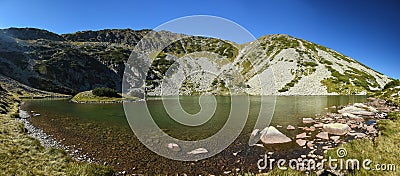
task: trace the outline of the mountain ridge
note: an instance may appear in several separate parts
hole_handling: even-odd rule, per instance
[[[236,93],[245,93],[255,95],[323,95],[346,94],[365,94],[369,92],[381,89],[392,79],[355,60],[326,47],[301,39],[284,34],[273,34],[260,37],[254,41],[239,45],[234,42],[208,37],[191,36],[164,31],[157,32],[147,29],[140,30],[124,29],[107,29],[95,31],[81,31],[69,34],[56,34],[45,30],[32,28],[10,28],[0,30],[0,74],[9,77],[29,86],[43,90],[60,93],[71,94],[92,89],[98,87],[108,87],[121,90],[122,76],[124,72],[126,63],[134,48],[158,48],[164,43],[172,43],[160,51],[152,60],[145,86],[148,95],[161,95],[160,84],[169,67],[176,63],[180,66],[172,77],[187,76],[179,91],[186,95],[205,93],[218,94],[225,94],[230,90]],[[202,69],[211,71],[220,75],[209,79],[202,75],[191,74]],[[151,35],[149,42],[141,42],[141,46],[136,46],[142,38],[148,34]],[[256,82],[256,77],[261,77],[265,85]],[[262,76],[267,74],[274,75],[274,80]],[[267,91],[261,89],[265,87],[275,87]],[[208,51],[207,55],[201,52]]]

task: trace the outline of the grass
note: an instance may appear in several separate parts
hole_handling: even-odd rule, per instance
[[[79,93],[72,98],[71,101],[79,103],[115,103],[120,102],[124,99],[123,98],[111,97],[103,97],[97,96],[92,93],[92,91],[86,91]]]
[[[74,161],[64,151],[59,149],[45,148],[41,146],[39,141],[31,137],[26,134],[22,123],[15,120],[18,110],[18,103],[16,99],[9,94],[7,94],[2,91],[1,103],[7,101],[7,111],[0,114],[0,175],[85,175],[89,176],[94,175],[112,175],[114,174],[111,168],[104,166]]]

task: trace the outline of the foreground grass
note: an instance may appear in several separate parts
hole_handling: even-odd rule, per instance
[[[30,137],[25,133],[23,124],[15,120],[17,113],[18,103],[11,101],[10,94],[2,94],[1,99],[3,103],[4,97],[8,97],[8,105],[7,110],[0,115],[0,175],[89,175],[113,175],[113,171],[109,167],[73,161],[63,150],[55,149],[47,149],[41,146],[38,140]]]
[[[111,97],[103,97],[97,96],[92,93],[92,91],[85,91],[79,93],[72,98],[71,101],[79,103],[113,103],[120,102],[124,99],[123,98]]]
[[[360,162],[360,170],[349,171],[349,175],[400,175],[400,172],[398,168],[396,168],[400,166],[400,159],[399,161],[400,151],[399,145],[400,137],[400,113],[390,113],[390,119],[384,120],[380,120],[378,123],[378,127],[380,131],[379,136],[376,141],[371,141],[366,139],[362,140],[354,140],[348,143],[341,146],[347,150],[347,155],[343,160],[350,159],[358,159]],[[395,171],[391,170],[382,171],[376,169],[381,169],[382,164],[386,165],[387,168],[388,164],[393,164],[396,166]],[[373,162],[368,166],[372,169],[370,170],[366,170],[362,168],[362,163],[365,159],[369,159]],[[326,154],[334,158],[338,158],[335,150],[331,150]]]

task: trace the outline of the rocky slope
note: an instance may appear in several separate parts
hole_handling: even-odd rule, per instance
[[[145,74],[131,74],[132,80],[129,84],[146,90],[148,95],[173,94],[184,94],[188,95],[205,93],[212,94],[242,94],[246,93],[256,95],[274,94],[279,95],[315,95],[338,94],[362,94],[381,89],[392,79],[371,69],[351,58],[325,47],[300,39],[285,35],[269,35],[262,37],[255,41],[241,45],[219,39],[189,36],[164,31],[156,32],[149,30],[111,29],[96,31],[85,31],[60,35],[45,30],[30,28],[10,28],[0,30],[0,74],[37,89],[67,94],[74,94],[81,91],[91,90],[97,87],[108,87],[120,90],[126,62],[131,55],[132,59],[127,68],[128,72],[140,68],[150,68]],[[146,49],[157,52],[150,53],[150,59],[139,61],[135,54],[130,55],[133,49],[139,53]],[[147,39],[139,42],[145,35]],[[178,37],[185,37],[179,40],[175,41]],[[172,43],[165,47],[165,43]],[[145,78],[145,82],[138,81]],[[173,86],[165,86],[166,83]]]

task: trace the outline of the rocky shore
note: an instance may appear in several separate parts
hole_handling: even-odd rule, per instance
[[[77,161],[82,161],[90,163],[94,163],[94,158],[89,157],[87,154],[83,154],[80,149],[75,146],[69,146],[63,145],[61,142],[63,141],[58,141],[53,138],[53,136],[48,134],[41,129],[36,127],[30,123],[28,119],[32,117],[40,116],[40,114],[36,112],[30,111],[32,112],[29,112],[19,109],[19,116],[20,117],[15,120],[22,122],[24,125],[24,129],[25,131],[29,136],[34,138],[38,140],[43,147],[48,148],[53,148],[65,150],[71,157]]]
[[[295,126],[289,125],[286,127],[279,126],[273,127],[274,126],[267,127],[263,130],[256,129],[251,134],[251,138],[258,138],[265,147],[271,144],[287,143],[293,141],[277,129],[284,128],[291,130],[299,129],[300,133],[293,139],[298,145],[304,149],[302,153],[300,151],[295,158],[285,158],[289,160],[294,159],[300,162],[306,159],[312,159],[317,162],[317,175],[321,175],[323,173],[331,173],[336,175],[340,175],[344,174],[333,170],[325,170],[322,165],[318,165],[324,159],[328,150],[331,150],[340,145],[355,139],[367,139],[373,141],[377,139],[379,130],[376,125],[379,120],[387,118],[389,112],[398,112],[400,111],[399,107],[392,105],[384,100],[370,97],[366,103],[357,103],[345,106],[337,107],[334,106],[326,108],[334,111],[323,114],[316,114],[314,118],[303,118],[303,126]],[[279,159],[278,156],[274,156],[273,152],[267,153],[273,158]],[[304,168],[300,164],[300,170],[304,170]],[[260,144],[254,144],[260,146]]]

